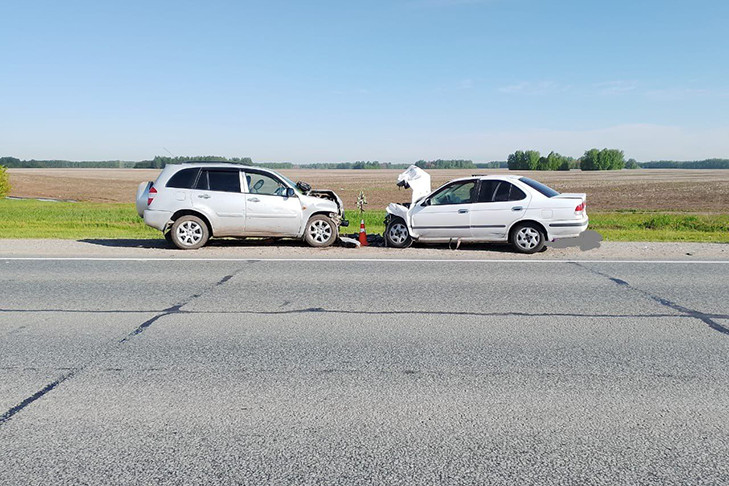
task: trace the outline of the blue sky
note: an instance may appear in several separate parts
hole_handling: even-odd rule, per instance
[[[365,160],[412,162],[422,158],[467,158],[478,162],[503,159],[518,148],[578,156],[591,147],[619,148],[638,160],[729,157],[729,1],[618,0],[606,1],[470,0],[310,1],[26,1],[0,3],[0,155],[78,160],[139,160],[167,154],[249,156],[257,161],[326,162]]]

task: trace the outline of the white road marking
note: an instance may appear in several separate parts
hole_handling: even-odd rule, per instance
[[[174,258],[152,257],[141,258],[121,257],[112,258],[96,257],[0,257],[1,261],[98,261],[111,262],[116,261],[125,262],[146,262],[150,261],[163,262],[306,262],[342,262],[375,263],[391,262],[400,263],[442,263],[446,262],[455,263],[619,263],[642,264],[729,264],[729,260],[571,260],[531,259],[402,259],[384,258],[380,259],[372,258],[205,258],[183,257]]]

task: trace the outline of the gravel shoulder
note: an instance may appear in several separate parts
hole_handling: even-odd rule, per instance
[[[563,248],[549,247],[546,251],[532,255],[524,255],[513,252],[507,245],[463,245],[459,250],[452,250],[445,246],[424,246],[402,249],[371,247],[355,248],[333,247],[322,249],[311,248],[297,241],[215,240],[203,249],[192,251],[169,249],[164,240],[97,239],[81,240],[23,239],[1,239],[0,244],[0,258],[91,258],[238,259],[408,259],[465,260],[592,260],[596,261],[615,260],[634,260],[729,261],[729,244],[715,243],[653,242],[601,242],[598,248],[583,249],[578,246]]]

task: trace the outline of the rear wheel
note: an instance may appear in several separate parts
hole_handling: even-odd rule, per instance
[[[385,237],[387,246],[399,248],[405,248],[411,245],[412,241],[408,228],[404,221],[398,218],[391,221],[388,225],[385,231]]]
[[[174,223],[169,233],[172,243],[180,249],[197,249],[205,245],[209,238],[209,231],[206,224],[198,217],[190,215],[186,215],[177,219]]]
[[[337,230],[336,226],[332,220],[326,216],[319,214],[311,217],[307,223],[304,234],[304,239],[306,243],[313,247],[326,247],[333,244],[337,237]]]
[[[529,254],[535,253],[541,251],[545,245],[545,236],[542,229],[536,225],[531,223],[520,223],[512,231],[510,241],[513,247],[519,252]]]

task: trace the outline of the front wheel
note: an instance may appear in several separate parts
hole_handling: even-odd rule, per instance
[[[209,238],[209,231],[207,225],[198,217],[190,215],[186,215],[177,219],[172,226],[170,233],[171,240],[174,245],[181,249],[197,249],[205,245]]]
[[[541,251],[545,245],[545,236],[542,230],[534,224],[528,223],[520,223],[512,231],[510,241],[513,247],[519,252],[529,254],[535,253]]]
[[[336,226],[332,220],[326,216],[319,214],[311,217],[306,226],[304,234],[304,239],[306,243],[313,247],[326,247],[333,244],[337,237],[337,230]]]
[[[405,248],[411,245],[412,239],[406,224],[402,219],[393,219],[388,225],[385,231],[385,237],[387,246],[398,248]]]

